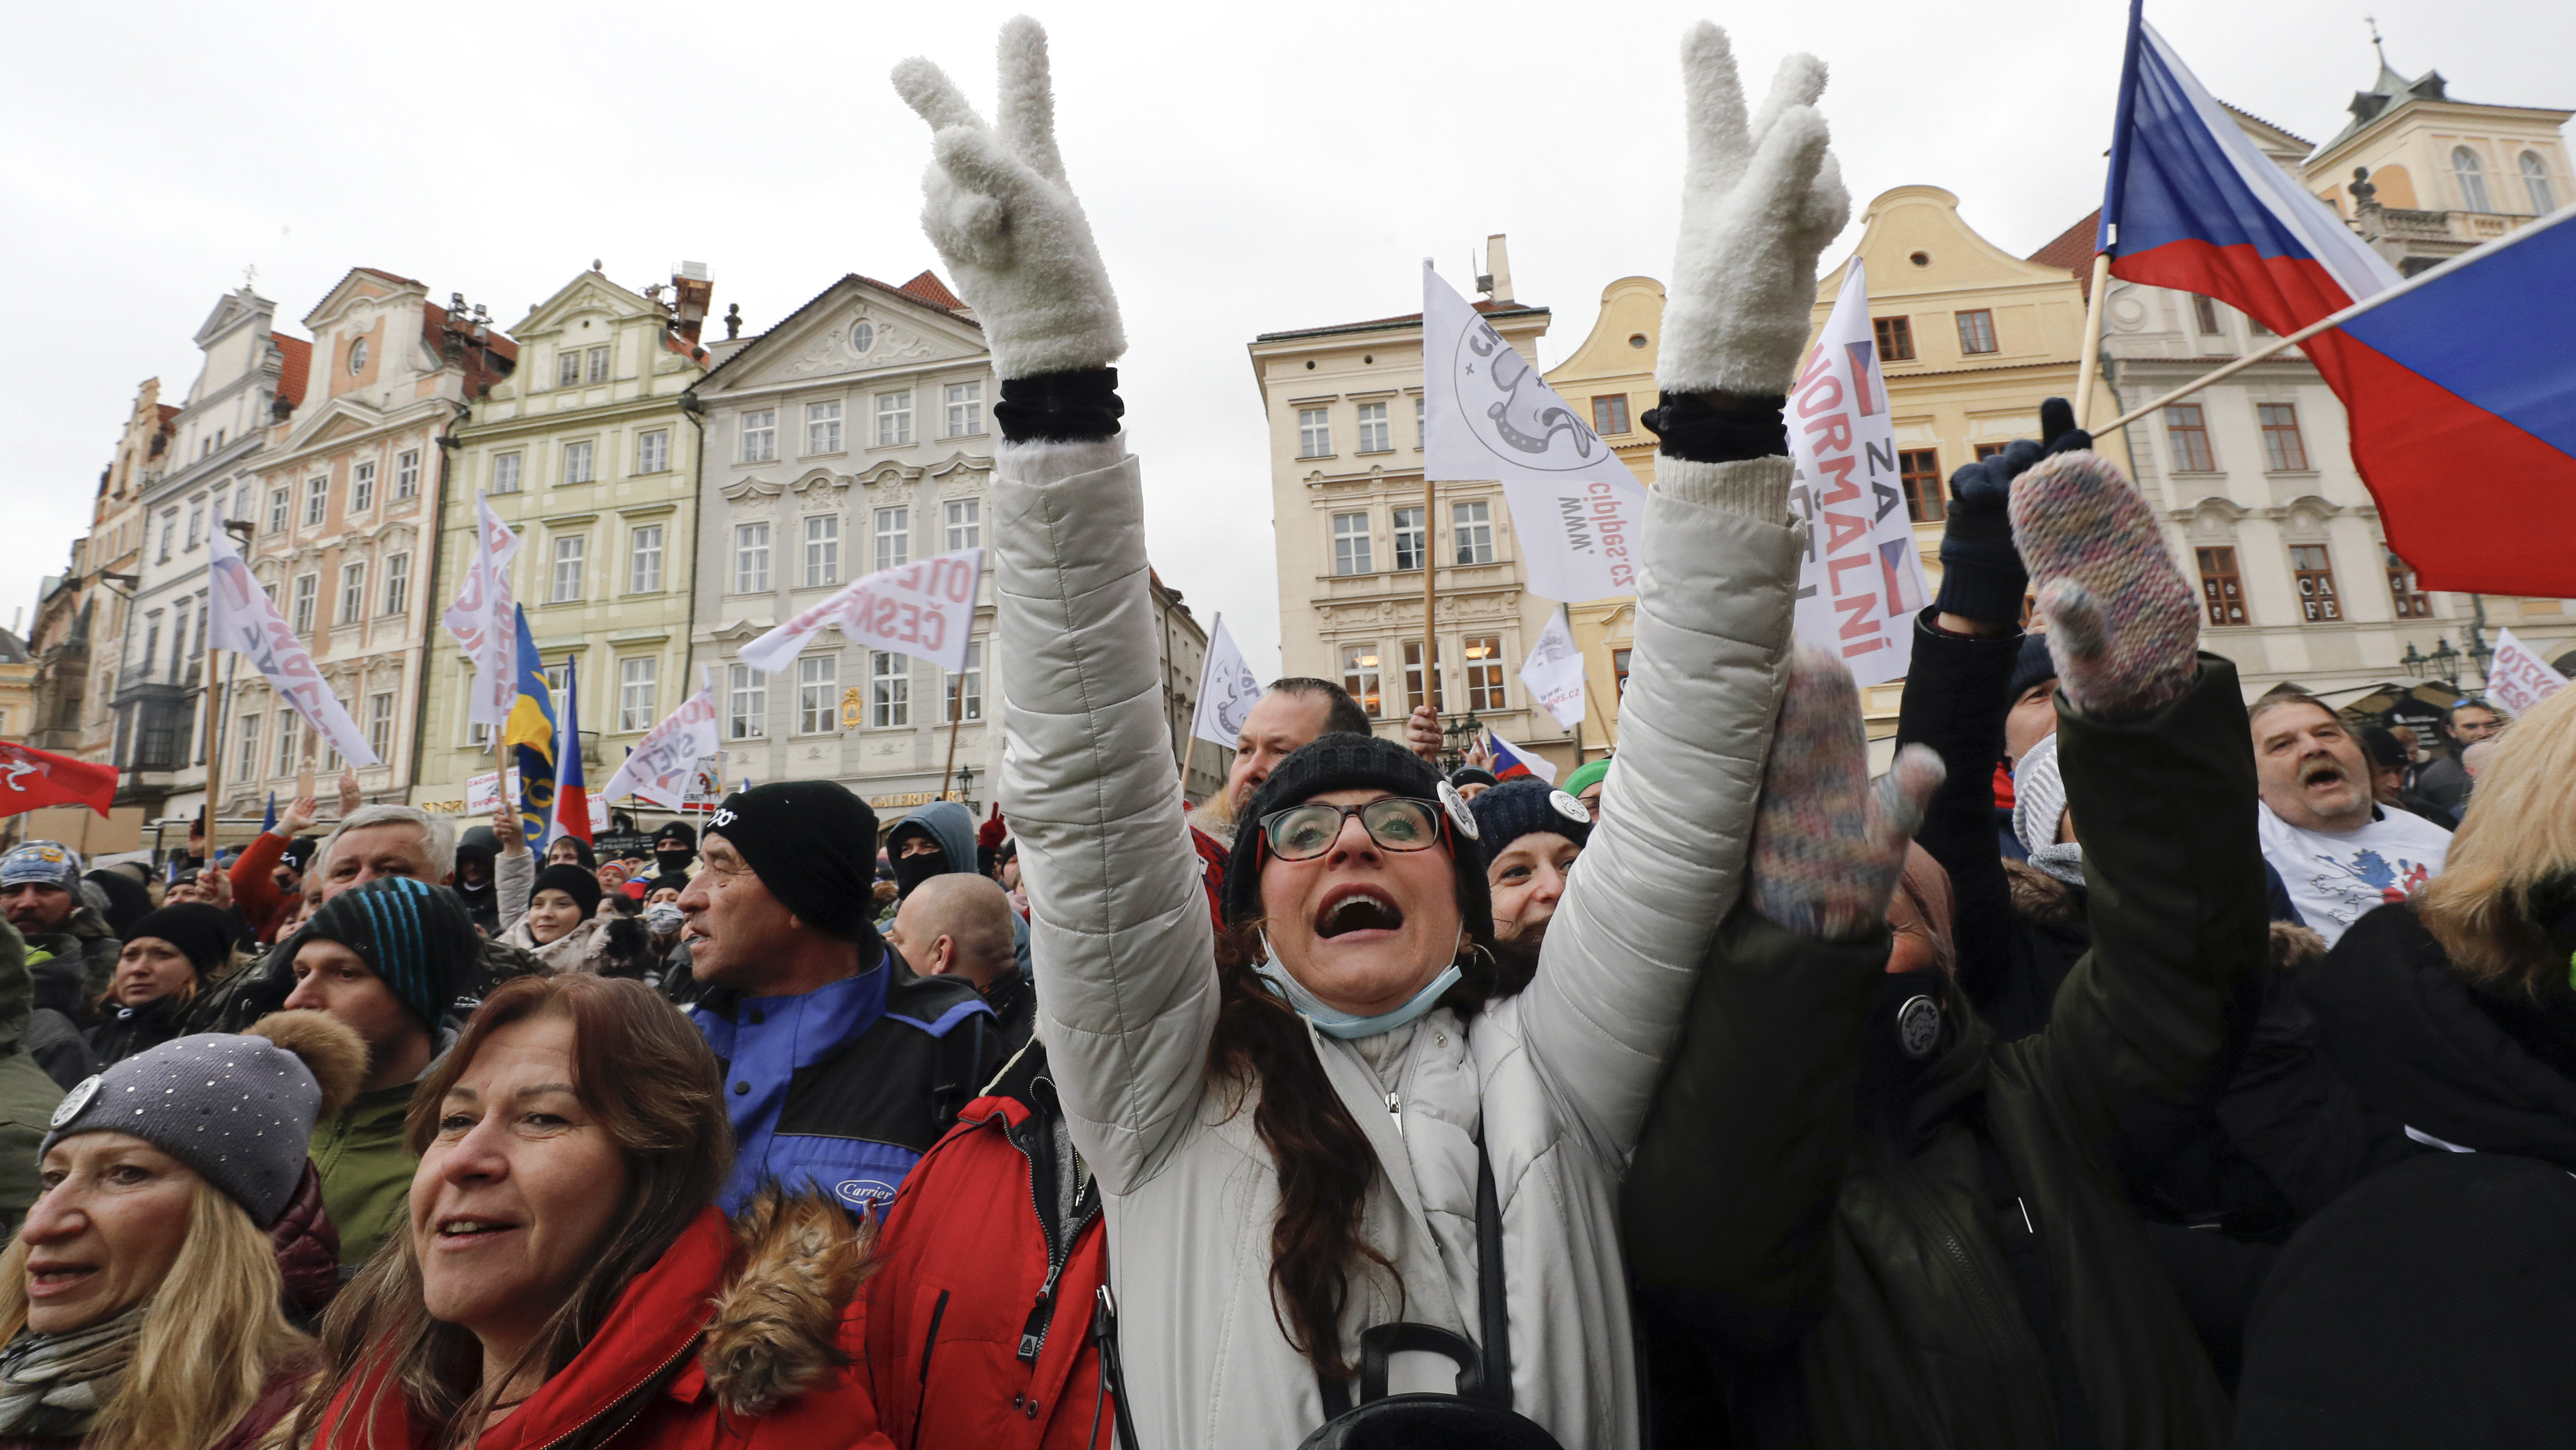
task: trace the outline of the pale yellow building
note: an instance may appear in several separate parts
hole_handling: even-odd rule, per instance
[[[2435,70],[2410,80],[2391,69],[2383,53],[2371,88],[2355,93],[2348,109],[2353,119],[2335,137],[2297,161],[2292,168],[2403,272],[2410,275],[2576,201],[2576,187],[2560,132],[2571,111],[2459,101],[2447,96],[2447,81]]]

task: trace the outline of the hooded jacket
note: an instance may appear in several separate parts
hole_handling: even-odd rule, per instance
[[[977,827],[970,811],[962,803],[942,800],[925,805],[908,814],[888,832],[886,850],[900,880],[904,873],[900,855],[901,841],[908,835],[925,835],[939,846],[946,865],[937,874],[955,873],[978,874]],[[1030,980],[1032,969],[1028,924],[1015,910],[1013,922],[1015,964],[1023,981]]]
[[[30,1020],[34,986],[25,961],[25,942],[15,929],[0,921],[0,1219],[13,1228],[40,1195],[38,1155],[52,1113],[65,1094],[26,1051],[23,1042]]]
[[[1615,1192],[1699,965],[1738,886],[1752,806],[1779,694],[1800,535],[1784,523],[1693,501],[1660,487],[1647,504],[1637,642],[1611,807],[1553,921],[1533,985],[1465,1020],[1442,1008],[1370,1043],[1313,1037],[1326,1076],[1375,1149],[1380,1168],[1362,1212],[1362,1233],[1403,1279],[1401,1311],[1385,1274],[1355,1273],[1341,1337],[1349,1353],[1363,1328],[1399,1318],[1478,1335],[1477,1140],[1488,1149],[1501,1209],[1515,1408],[1571,1446],[1622,1450],[1641,1436]],[[1325,1418],[1315,1370],[1281,1330],[1268,1287],[1278,1176],[1253,1121],[1258,1084],[1217,1080],[1207,1062],[1218,1006],[1202,860],[1188,839],[1151,628],[1138,464],[1118,437],[1093,444],[1005,444],[993,486],[1000,632],[1007,658],[1001,800],[1018,836],[1037,952],[1039,1020],[1074,1142],[1101,1180],[1127,1384],[1144,1446],[1294,1447]],[[1399,1354],[1391,1388],[1449,1390],[1456,1371]]]
[[[58,931],[36,934],[28,938],[30,948],[50,952],[54,971],[75,981],[71,999],[78,1005],[94,1001],[108,989],[122,950],[122,941],[96,909],[85,904],[75,908]],[[40,986],[39,996],[51,1003],[58,994]],[[88,1018],[75,1014],[74,1021],[86,1023]]]
[[[1032,1042],[910,1173],[886,1217],[878,1266],[866,1286],[864,1363],[887,1435],[902,1445],[987,1447],[991,1450],[1084,1450],[1111,1443],[1112,1408],[1103,1396],[1098,1349],[1087,1333],[1107,1264],[1099,1188],[1073,1150],[1042,1044]]]
[[[617,1296],[599,1328],[567,1365],[500,1423],[473,1441],[477,1450],[594,1450],[889,1450],[860,1376],[842,1357],[843,1316],[861,1272],[861,1252],[833,1207],[812,1197],[783,1199],[767,1194],[733,1221],[709,1207]],[[414,1422],[397,1388],[375,1367],[340,1390],[322,1415],[313,1450],[427,1450],[433,1427]]]
[[[340,1262],[353,1272],[371,1256],[379,1245],[407,1222],[408,1192],[419,1161],[406,1142],[405,1121],[416,1083],[408,1082],[360,1091],[345,1109],[315,1126],[308,1155],[319,1174],[322,1200],[337,1231]]]

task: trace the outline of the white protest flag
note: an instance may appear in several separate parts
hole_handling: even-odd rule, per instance
[[[1543,381],[1537,371],[1426,264],[1423,312],[1425,476],[1433,480],[1501,482],[1533,593],[1570,602],[1634,595],[1647,494],[1624,463]]]
[[[478,544],[465,573],[458,598],[442,613],[442,621],[475,665],[475,679],[469,699],[468,723],[498,727],[504,723],[517,694],[515,612],[509,566],[520,546],[519,538],[490,508],[487,496],[478,494]]]
[[[248,658],[273,689],[353,766],[374,766],[382,763],[353,719],[323,681],[308,649],[297,637],[235,549],[217,509],[210,537],[209,647],[232,650]]]
[[[825,627],[837,625],[850,643],[931,661],[953,674],[964,671],[969,650],[983,551],[979,546],[869,574],[742,647],[738,658],[771,675],[787,669],[807,640]]]
[[[1863,265],[1857,256],[1850,262],[1833,310],[1790,392],[1785,414],[1795,472],[1790,499],[1808,531],[1793,622],[1796,637],[1837,651],[1862,686],[1900,678],[1909,668],[1914,615],[1928,602],[1928,592],[1901,488],[1892,419],[1878,366]]]
[[[2569,679],[2506,628],[2498,631],[2494,653],[2486,669],[2486,696],[2517,717],[2527,712],[2567,683]]]
[[[701,758],[721,753],[717,708],[712,696],[711,671],[702,670],[702,687],[654,727],[639,741],[593,801],[605,802],[629,794],[640,795],[672,811],[684,808]]]
[[[1532,647],[1518,673],[1536,703],[1548,712],[1563,729],[1572,730],[1581,723],[1585,713],[1585,662],[1571,633],[1566,610],[1560,605]]]
[[[1235,748],[1250,711],[1263,692],[1263,685],[1243,660],[1219,613],[1213,621],[1192,728],[1192,736],[1226,748]]]

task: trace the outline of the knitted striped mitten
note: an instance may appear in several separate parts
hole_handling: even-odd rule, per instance
[[[1795,647],[1754,820],[1747,873],[1750,902],[1764,918],[1802,937],[1848,940],[1880,924],[1906,858],[1906,847],[1945,771],[1937,753],[1918,744],[1901,752],[1890,772],[1873,786],[1868,776],[1867,744],[1856,686],[1846,666],[1828,649],[1803,643]]]
[[[2015,539],[2029,572],[2063,691],[2088,716],[2111,721],[2148,714],[2182,695],[2194,679],[2199,604],[2172,560],[2146,502],[2117,466],[2093,451],[2076,451],[2047,459],[2014,481],[2010,507]]]

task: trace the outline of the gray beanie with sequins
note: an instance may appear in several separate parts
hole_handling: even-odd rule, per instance
[[[298,1011],[265,1017],[246,1034],[210,1033],[180,1037],[120,1061],[73,1087],[54,1112],[40,1154],[69,1136],[115,1130],[143,1139],[191,1168],[241,1204],[259,1226],[270,1227],[287,1208],[303,1174],[316,1120],[345,1106],[365,1068],[366,1048],[355,1032],[318,1012]]]

